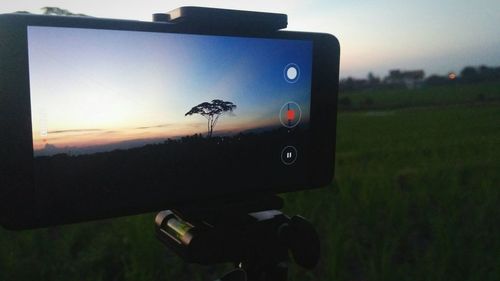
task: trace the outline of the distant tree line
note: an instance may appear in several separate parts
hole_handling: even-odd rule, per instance
[[[371,71],[367,76],[367,78],[362,79],[350,77],[340,80],[340,91],[345,92],[368,89],[410,88],[411,89],[421,87],[427,85],[444,85],[456,83],[476,83],[488,81],[500,81],[500,67],[490,67],[482,65],[477,67],[469,66],[462,69],[459,74],[452,72],[445,75],[432,75],[425,78],[425,74],[422,70],[410,71],[391,70],[386,77],[382,78],[376,77]]]
[[[461,79],[465,82],[473,82],[496,81],[500,80],[500,67],[486,67],[488,66],[472,67],[468,66],[463,69],[460,74]]]
[[[42,9],[41,7],[42,13],[43,15],[47,15],[64,16],[78,16],[87,17],[89,16],[84,14],[78,13],[73,13],[68,10],[56,7],[43,7]],[[26,11],[18,11],[14,13],[25,14],[31,14],[30,12]]]

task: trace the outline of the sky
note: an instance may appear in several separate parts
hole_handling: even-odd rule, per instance
[[[341,76],[365,77],[369,71],[383,77],[390,69],[424,69],[427,75],[436,74],[446,74],[451,71],[459,72],[466,65],[479,65],[500,66],[500,0],[429,0],[409,1],[387,0],[370,1],[350,0],[330,0],[312,1],[298,0],[276,1],[264,0],[242,1],[187,1],[171,0],[167,1],[143,0],[138,1],[124,0],[107,1],[103,0],[68,1],[54,0],[17,0],[15,1],[1,1],[0,6],[0,13],[22,10],[33,12],[40,12],[40,8],[46,6],[56,6],[75,12],[100,17],[129,19],[149,21],[152,13],[172,10],[177,7],[191,5],[288,13],[290,30],[325,32],[333,34],[340,40],[342,50],[341,59]]]
[[[134,140],[133,146],[166,139],[206,132],[207,120],[200,115],[184,116],[192,107],[203,102],[219,99],[233,102],[237,107],[234,113],[221,118],[214,132],[236,133],[250,129],[280,126],[280,109],[290,101],[300,104],[304,122],[309,118],[312,60],[312,42],[304,40],[280,40],[142,32],[66,28],[28,27],[28,46],[34,147],[36,152],[46,148],[53,153],[83,148],[101,146],[106,151],[118,147],[111,145]],[[300,74],[294,84],[285,79],[285,71],[290,64],[296,65]]]

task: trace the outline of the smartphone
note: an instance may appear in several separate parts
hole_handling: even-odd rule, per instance
[[[334,173],[334,163],[340,43],[330,34],[282,31],[257,33],[210,31],[198,32],[175,24],[90,18],[0,14],[0,191],[0,224],[9,229],[34,228],[142,213],[227,198],[241,198],[324,187],[331,183]]]

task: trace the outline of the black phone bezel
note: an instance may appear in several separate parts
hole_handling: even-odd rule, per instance
[[[330,34],[282,31],[265,32],[217,31],[200,31],[191,29],[187,26],[164,23],[92,18],[88,17],[65,17],[7,14],[0,16],[0,77],[0,129],[1,157],[0,172],[0,223],[10,229],[21,229],[76,222],[141,213],[172,207],[140,204],[117,208],[115,212],[109,212],[105,214],[92,214],[75,217],[58,214],[55,219],[47,219],[47,214],[43,215],[36,198],[33,176],[33,158],[27,37],[27,26],[47,26],[156,32],[267,38],[313,40],[313,62],[311,98],[311,143],[310,147],[311,159],[308,171],[310,186],[287,186],[265,187],[265,182],[257,192],[261,194],[280,193],[323,187],[332,182],[334,172],[337,98],[338,88],[340,46],[337,39]],[[205,199],[193,197],[191,202],[181,202],[169,201],[170,203],[184,205]],[[239,198],[256,194],[227,194],[228,198]],[[214,194],[214,200],[222,194]]]

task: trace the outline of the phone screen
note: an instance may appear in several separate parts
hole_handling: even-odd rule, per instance
[[[135,191],[169,190],[168,196],[188,197],[190,192],[208,193],[212,190],[229,188],[229,182],[243,180],[249,185],[255,186],[264,181],[271,183],[306,182],[305,178],[297,172],[306,168],[309,123],[310,117],[313,41],[307,40],[258,38],[58,27],[28,26],[28,44],[33,150],[36,185],[53,194],[67,194],[83,200],[97,194],[113,193],[120,197],[120,186],[136,186]]]

